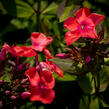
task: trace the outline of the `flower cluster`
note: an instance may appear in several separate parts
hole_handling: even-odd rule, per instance
[[[32,46],[30,47],[36,51],[36,52],[41,51],[39,52],[44,51],[44,53],[46,56],[46,60],[45,62],[41,62],[35,67],[33,67],[29,69],[26,71],[26,75],[29,79],[30,83],[30,89],[29,87],[31,95],[30,98],[31,101],[40,101],[46,104],[47,103],[51,103],[53,100],[55,96],[55,93],[53,89],[52,89],[55,85],[55,80],[52,74],[53,72],[53,71],[57,73],[60,77],[63,77],[63,73],[62,70],[53,63],[48,60],[49,59],[55,58],[53,57],[52,57],[50,52],[49,51],[46,47],[47,45],[51,43],[53,39],[50,37],[46,37],[44,34],[40,33],[32,33],[31,37],[32,41]]]
[[[54,58],[46,47],[49,44],[54,40],[50,37],[48,36],[47,38],[44,34],[36,32],[35,32],[31,34],[31,37],[32,45],[28,47],[27,46],[23,46],[21,47],[12,45],[12,47],[5,43],[0,53],[0,57],[2,64],[6,61],[7,54],[5,53],[9,53],[11,57],[15,58],[15,61],[8,60],[9,63],[13,64],[14,67],[13,67],[11,72],[14,72],[10,75],[13,75],[12,81],[15,80],[14,82],[14,84],[17,78],[17,84],[25,83],[26,80],[26,82],[29,81],[25,78],[24,74],[25,75],[28,77],[30,83],[29,90],[31,91],[27,92],[23,92],[21,95],[21,98],[24,99],[28,98],[29,96],[31,101],[40,101],[46,104],[47,103],[51,103],[53,100],[55,96],[55,92],[53,89],[55,85],[55,79],[52,74],[54,72],[56,72],[59,76],[63,78],[63,74],[62,70],[53,63],[48,60]],[[31,69],[28,64],[25,63],[24,65],[22,64],[20,64],[20,57],[32,57],[35,56],[35,67],[31,67]],[[38,62],[38,52],[43,52],[43,50],[46,57],[46,61],[44,62]],[[19,75],[19,77],[18,74],[15,75],[15,72],[18,71]],[[19,81],[18,79],[20,78],[23,81]],[[1,69],[1,73],[3,69],[3,67],[2,66]],[[12,97],[10,98],[13,98],[13,94]],[[24,71],[25,73],[25,74],[23,73]],[[17,87],[15,85],[13,86]],[[23,71],[21,70],[24,69]],[[16,98],[15,95],[14,97]],[[10,92],[9,90],[8,92]]]
[[[0,93],[4,94],[3,90],[1,91],[4,87],[9,89],[5,89],[5,94],[6,96],[11,97],[8,99],[14,100],[20,97],[20,98],[25,99],[30,97],[31,102],[32,101],[40,101],[45,104],[48,104],[52,102],[55,96],[55,92],[53,89],[55,85],[55,79],[53,75],[53,71],[54,72],[62,78],[63,78],[63,71],[54,63],[49,60],[54,58],[47,47],[53,40],[53,38],[49,36],[46,37],[43,33],[35,32],[34,31],[31,35],[31,40],[32,44],[29,46],[16,46],[12,45],[12,47],[10,46],[6,43],[4,44],[0,53],[0,78],[3,78],[0,80]],[[81,37],[88,38],[90,38],[98,40],[100,36],[101,35],[97,35],[95,28],[105,17],[102,15],[94,13],[91,13],[89,9],[87,7],[83,7],[85,8],[82,8],[76,12],[76,17],[70,17],[66,19],[64,23],[64,27],[71,31],[67,32],[65,36],[65,40],[67,44],[67,45],[71,45]],[[75,47],[72,48],[74,49],[67,48],[68,53],[62,53],[55,55],[58,57],[62,59],[68,58],[74,61],[81,62],[85,61],[85,65],[91,61],[91,57],[89,55],[85,56],[83,56],[84,49],[86,49],[85,47],[80,50]],[[31,65],[27,63],[25,59],[24,58],[24,62],[21,62],[21,57],[27,57],[25,58],[31,57],[35,57],[35,65],[32,67],[29,66]],[[46,58],[44,62],[39,62],[38,58],[38,54],[39,52],[43,52]],[[7,77],[10,77],[10,81],[9,84],[5,84],[5,81],[3,81],[4,74],[6,76],[4,72],[9,72]],[[9,65],[10,71],[6,71],[9,70],[9,69],[5,69],[7,63],[7,61]],[[26,88],[30,90],[28,91],[23,90]],[[96,50],[95,52],[94,51],[95,55],[97,54]],[[90,52],[93,52],[92,48]],[[20,93],[21,91],[20,96],[19,95],[19,91]],[[10,59],[7,58],[9,57]],[[84,59],[82,58],[85,57]]]

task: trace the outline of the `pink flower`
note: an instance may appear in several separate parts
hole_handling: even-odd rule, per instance
[[[65,19],[64,26],[64,27],[68,29],[69,30],[71,31],[69,32],[67,32],[65,36],[65,40],[68,46],[69,45],[73,43],[81,37],[83,37],[97,39],[98,37],[96,33],[95,26],[96,28],[96,25],[100,23],[105,17],[105,16],[99,14],[93,13],[91,13],[89,9],[86,7],[79,9],[76,13],[76,17],[69,17],[66,21]]]
[[[50,44],[53,40],[52,38],[48,36],[47,38],[44,34],[36,32],[33,32],[31,35],[32,44],[31,48],[37,51],[38,51],[42,52],[45,47],[46,49],[46,46]]]

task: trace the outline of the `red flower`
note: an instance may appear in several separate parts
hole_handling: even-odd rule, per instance
[[[30,100],[33,101],[40,101],[45,104],[48,104],[52,102],[55,96],[55,91],[51,89],[49,89],[42,85],[43,86],[39,87],[30,86],[30,91],[31,95]]]
[[[47,48],[45,47],[53,41],[53,39],[52,38],[48,36],[47,38],[44,34],[36,32],[33,32],[31,35],[32,44],[31,48],[37,50],[35,51],[39,51],[42,52],[44,48]]]
[[[9,52],[12,56],[16,56],[17,55],[14,49],[14,45],[13,44],[11,48],[8,44],[5,43],[3,46],[3,50],[4,49]]]
[[[49,88],[53,88],[55,85],[55,79],[52,74],[52,72],[49,65],[45,62],[40,62],[39,67],[40,65],[40,73],[41,83],[45,85],[45,86]]]
[[[15,46],[14,49],[16,51],[17,55],[21,56],[28,57],[36,56],[37,55],[35,51],[34,51],[30,48],[25,46],[19,47],[20,46]]]
[[[28,77],[31,85],[30,86],[30,94],[31,92],[30,99],[32,101],[40,101],[46,104],[49,103],[51,103],[53,100],[55,96],[55,94],[54,90],[51,89],[53,88],[55,83],[54,78],[51,73],[46,67],[47,66],[41,65],[40,72],[40,77],[39,75],[36,68],[34,67],[31,68],[25,72],[27,77]]]
[[[46,64],[48,64],[49,68],[50,69],[57,73],[62,79],[63,77],[63,72],[57,65],[47,59],[50,59],[55,58],[51,56],[51,54],[48,49],[44,49],[44,53],[46,56]]]
[[[50,66],[51,70],[52,70],[56,73],[62,78],[63,78],[63,72],[57,65],[50,61],[46,61],[46,63]]]
[[[23,46],[21,47],[12,45],[12,47],[9,46],[9,45],[5,43],[3,46],[3,49],[7,50],[12,56],[19,56],[30,57],[38,55],[36,54],[37,53],[30,48],[25,46]]]
[[[25,73],[29,80],[31,85],[34,86],[38,86],[40,83],[40,77],[35,67],[31,67],[33,68],[28,69]]]
[[[89,9],[87,7],[83,7],[85,8],[82,8],[76,12],[76,16],[75,18],[73,17],[69,17],[66,21],[65,19],[64,26],[64,27],[71,31],[72,32],[67,32],[65,36],[65,38],[67,45],[69,45],[73,43],[81,37],[83,37],[97,39],[98,37],[95,30],[95,26],[101,22],[105,17],[105,16],[99,14],[93,13],[91,13]]]

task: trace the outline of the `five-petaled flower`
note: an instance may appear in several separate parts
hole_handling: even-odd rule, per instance
[[[49,36],[47,37],[42,33],[37,32],[33,32],[31,35],[31,38],[32,44],[31,48],[37,51],[43,52],[41,51],[45,50],[43,49],[46,48],[46,46],[50,44],[53,40],[53,38]]]
[[[65,36],[65,40],[68,46],[69,45],[73,43],[81,37],[83,37],[97,39],[98,37],[96,33],[95,26],[96,28],[96,25],[100,23],[105,17],[106,16],[94,13],[91,13],[89,9],[86,7],[79,9],[76,13],[76,17],[70,17],[64,21],[64,27],[68,29],[69,30],[71,31],[69,32],[67,32]]]

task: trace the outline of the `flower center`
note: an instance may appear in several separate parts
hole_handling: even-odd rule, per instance
[[[81,27],[81,29],[84,29],[85,28],[85,24],[82,24]]]

